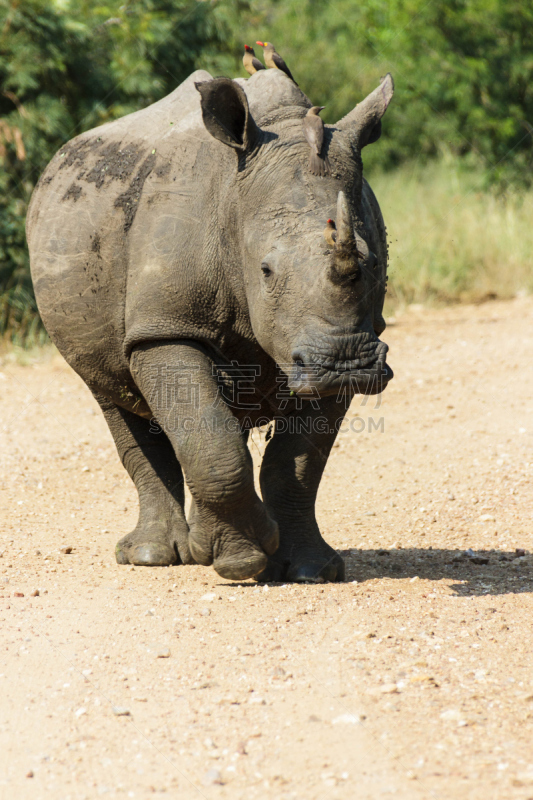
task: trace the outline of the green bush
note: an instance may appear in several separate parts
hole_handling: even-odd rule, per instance
[[[3,162],[0,174],[0,335],[8,334],[20,342],[29,337],[28,345],[42,336],[33,297],[24,232],[25,215],[33,187],[52,156],[62,144],[83,131],[153,103],[174,89],[196,68],[206,63],[217,71],[235,71],[234,45],[229,34],[228,18],[235,18],[239,2],[226,2],[218,8],[209,3],[196,0],[152,0],[98,5],[88,0],[64,0],[60,3],[47,0],[13,0],[10,4],[0,2],[0,158]]]

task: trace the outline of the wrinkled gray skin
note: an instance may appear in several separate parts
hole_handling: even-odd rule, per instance
[[[350,376],[358,379],[348,392],[375,393],[393,376],[385,362],[386,346],[379,341],[387,260],[385,230],[377,202],[362,175],[361,148],[379,137],[381,118],[393,93],[391,76],[336,126],[325,126],[325,148],[332,166],[331,177],[311,176],[301,121],[311,103],[283,73],[269,69],[244,80],[212,79],[207,72],[196,72],[171,94],[151,107],[76,137],[56,154],[35,189],[26,224],[35,292],[46,329],[64,357],[88,385],[101,406],[124,465],[138,489],[140,505],[138,526],[116,545],[119,564],[163,565],[195,562],[213,566],[224,578],[308,581],[343,580],[344,562],[321,537],[315,518],[315,500],[321,476],[346,406],[346,393],[338,390]],[[302,433],[277,428],[267,446],[260,475],[262,502],[255,489],[245,427],[281,417],[308,423]],[[327,218],[344,218],[348,246],[334,253],[322,237]],[[235,386],[239,390],[238,365],[257,365],[254,387],[247,381],[243,407],[235,407]],[[183,472],[194,501],[188,521],[185,517]]]

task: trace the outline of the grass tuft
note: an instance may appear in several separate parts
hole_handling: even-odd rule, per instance
[[[381,207],[388,231],[390,256],[387,304],[389,308],[415,303],[481,302],[488,299],[505,299],[533,292],[533,192],[497,195],[484,191],[484,175],[460,167],[456,161],[444,159],[419,169],[416,165],[405,166],[392,173],[371,175],[370,181]]]

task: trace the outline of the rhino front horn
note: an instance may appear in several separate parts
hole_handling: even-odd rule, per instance
[[[351,275],[357,267],[358,253],[350,211],[345,193],[341,190],[338,195],[336,220],[337,232],[335,247],[335,264],[336,272],[341,275]]]

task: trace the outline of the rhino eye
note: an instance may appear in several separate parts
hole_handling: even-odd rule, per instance
[[[261,265],[261,269],[263,273],[264,276],[267,277],[271,275],[272,271],[269,265],[265,262],[264,261]]]

